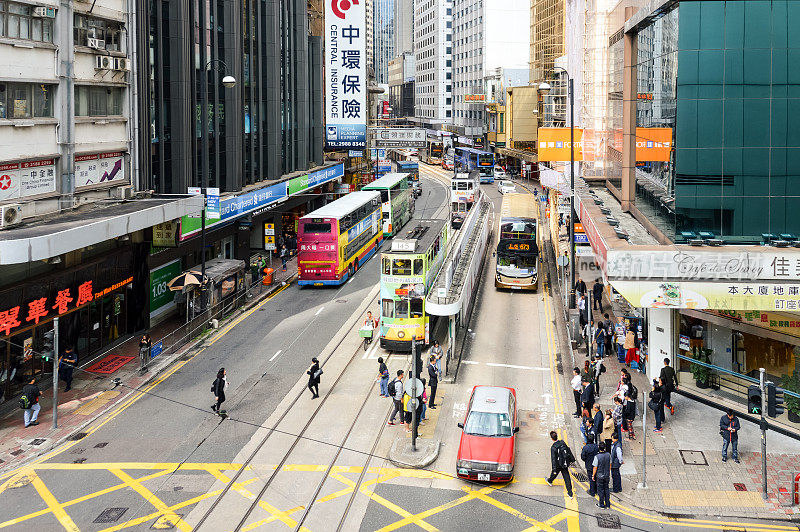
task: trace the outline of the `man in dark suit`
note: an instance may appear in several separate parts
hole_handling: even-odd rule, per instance
[[[600,436],[603,430],[604,415],[599,405],[595,404],[593,408],[593,418],[592,433],[593,431],[598,442],[600,440]]]
[[[583,380],[583,384],[584,388],[581,394],[581,399],[582,407],[586,409],[591,412],[594,404],[595,398],[594,384],[585,377]]]

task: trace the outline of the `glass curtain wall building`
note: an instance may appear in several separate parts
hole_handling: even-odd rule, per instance
[[[668,157],[661,161],[637,161],[636,177],[637,205],[669,238],[682,242],[681,231],[709,231],[731,243],[761,242],[763,233],[800,233],[800,218],[791,214],[800,211],[800,133],[793,125],[800,117],[800,75],[793,66],[800,63],[800,2],[789,0],[749,0],[745,1],[697,0],[675,2],[673,10],[645,20],[637,35],[637,146],[652,140],[644,128],[658,128],[671,144]],[[622,36],[612,35],[609,48],[609,143],[605,151],[607,180],[618,186],[621,177],[623,48]]]
[[[218,187],[224,192],[238,191],[249,185],[322,163],[322,94],[321,41],[319,36],[309,36],[306,2],[299,0],[191,0],[187,2],[172,2],[165,0],[139,0],[139,45],[143,76],[138,86],[143,128],[142,168],[152,189],[162,193],[185,193],[188,186]],[[220,79],[227,74],[234,76],[237,84],[232,88],[223,87]]]
[[[381,84],[389,84],[389,62],[395,57],[395,23],[394,0],[373,0],[374,12],[373,22],[374,24],[373,34],[374,46],[374,66],[376,83]],[[411,10],[410,1],[408,9]]]

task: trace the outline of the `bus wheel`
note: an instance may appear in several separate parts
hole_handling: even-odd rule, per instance
[[[348,267],[348,277],[352,277],[354,273],[354,270],[352,262]]]

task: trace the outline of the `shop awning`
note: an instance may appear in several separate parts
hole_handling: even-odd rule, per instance
[[[65,214],[55,215],[39,221],[28,223],[0,232],[0,265],[18,264],[47,259],[105,241],[121,237],[158,224],[201,212],[203,207],[203,196],[163,195],[132,201],[103,201]]]
[[[502,148],[498,147],[495,152],[505,156],[519,159],[528,162],[533,163],[537,163],[537,155],[533,153],[528,152],[504,147]]]
[[[242,260],[217,258],[206,262],[206,277],[213,282],[218,282],[236,273],[245,269],[245,262]],[[192,270],[200,271],[199,265],[192,268]]]

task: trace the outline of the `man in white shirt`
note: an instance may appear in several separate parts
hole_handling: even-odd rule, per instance
[[[571,381],[571,386],[573,390],[575,403],[576,403],[576,410],[572,417],[578,418],[581,414],[581,394],[582,390],[581,375],[580,369],[576,366],[573,370],[573,377]]]

